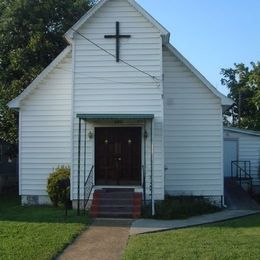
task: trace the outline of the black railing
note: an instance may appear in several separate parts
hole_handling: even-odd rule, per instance
[[[145,208],[146,204],[146,173],[145,166],[143,166],[143,205]]]
[[[231,175],[232,179],[234,179],[238,181],[241,188],[243,183],[248,183],[250,193],[252,190],[252,186],[253,186],[251,174],[251,161],[231,161]]]
[[[84,208],[84,213],[86,209],[86,207],[87,205],[93,188],[94,186],[94,167],[95,169],[94,165],[93,165],[90,170],[86,180],[84,180],[84,206],[83,204]]]

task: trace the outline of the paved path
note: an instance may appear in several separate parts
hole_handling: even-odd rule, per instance
[[[239,186],[236,182],[232,181],[233,180],[229,178],[225,178],[225,197],[226,203],[229,209],[233,209],[246,210],[250,209],[251,210],[260,210],[260,205],[255,201],[253,199],[249,194],[248,192],[247,192]]]
[[[145,219],[141,219],[134,221],[131,227],[130,231],[130,235],[134,235],[139,234],[154,232],[180,228],[189,227],[206,224],[222,221],[235,218],[241,217],[258,213],[260,213],[260,211],[254,210],[225,210],[216,213],[204,215],[196,216],[188,219],[182,220],[159,220]]]
[[[226,209],[226,210],[211,214],[197,216],[183,220],[171,220],[167,221],[147,219],[140,219],[133,222],[132,220],[101,219],[95,220],[92,224],[73,244],[68,247],[58,259],[59,260],[119,260],[123,257],[123,252],[126,246],[129,235],[133,235],[168,230],[189,227],[218,222],[241,217],[250,215],[260,213],[260,210],[236,210]]]
[[[58,259],[61,260],[121,260],[123,253],[123,251],[126,246],[129,235],[129,231],[132,221],[133,220],[118,220],[100,219],[94,221],[87,231],[85,231],[73,244],[68,247]]]

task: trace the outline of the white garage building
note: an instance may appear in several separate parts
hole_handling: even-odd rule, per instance
[[[245,169],[244,165],[246,164],[247,172],[251,171],[252,180],[253,184],[253,188],[255,191],[260,189],[260,131],[254,131],[246,130],[235,128],[224,128],[224,173],[225,177],[231,177],[232,174],[231,169],[231,165],[232,161],[238,161],[241,167]],[[236,169],[233,169],[233,174],[236,174]],[[248,162],[250,162],[251,167],[249,168]]]

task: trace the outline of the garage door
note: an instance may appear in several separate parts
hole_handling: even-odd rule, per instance
[[[231,161],[237,161],[238,159],[238,140],[224,140],[224,176],[226,177],[230,177],[231,175]]]

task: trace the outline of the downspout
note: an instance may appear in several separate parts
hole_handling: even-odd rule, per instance
[[[222,196],[221,197],[221,204],[223,208],[227,208],[227,205],[225,203],[225,199],[224,195]]]
[[[144,141],[144,152],[143,169],[143,205],[146,206],[146,142],[147,136],[146,127],[146,123],[147,123],[145,119],[144,127],[144,131],[143,135]]]
[[[77,196],[77,214],[79,217],[80,213],[80,168],[81,146],[81,118],[79,118],[79,130],[78,135],[79,133],[78,140],[78,183],[77,187],[78,189]]]
[[[150,157],[151,161],[151,192],[152,208],[152,216],[156,215],[155,214],[155,208],[154,199],[153,184],[153,128],[152,130],[153,126],[153,122],[151,119],[151,127],[150,131],[151,139],[150,137],[151,143],[151,148],[150,146],[151,152],[151,159]]]
[[[87,133],[87,123],[85,119],[84,121],[84,171],[83,186],[84,189],[83,194],[84,194],[83,197],[83,209],[85,213],[85,208],[86,190],[85,184],[86,180],[86,149]]]

